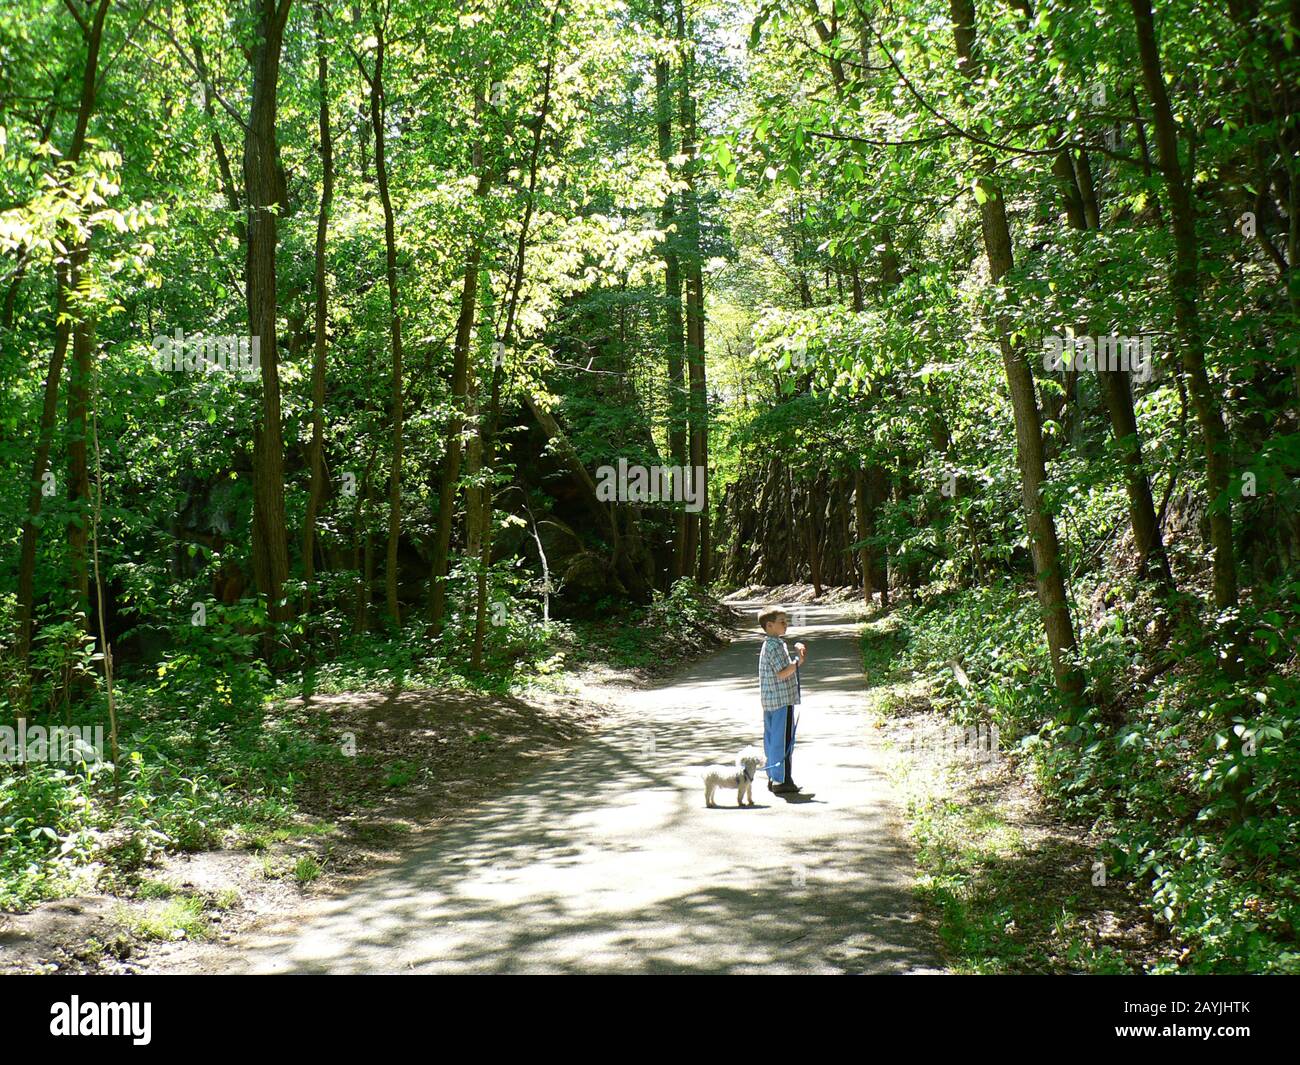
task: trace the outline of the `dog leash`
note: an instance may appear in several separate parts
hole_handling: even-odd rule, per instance
[[[760,771],[764,772],[777,766],[783,764],[784,760],[764,766],[756,770],[756,773]],[[802,715],[800,714],[794,718],[792,729],[792,734],[797,731],[797,727]]]

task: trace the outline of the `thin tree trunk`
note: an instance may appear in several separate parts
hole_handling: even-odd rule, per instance
[[[1081,150],[1073,158],[1073,164],[1077,177],[1084,215],[1088,226],[1095,230],[1100,229],[1100,216],[1099,203],[1094,183],[1089,159],[1086,151]]]
[[[810,566],[810,574],[814,589],[814,595],[819,598],[822,594],[822,572],[821,539],[823,532],[821,518],[824,513],[826,494],[821,490],[820,479],[810,486],[805,513],[805,527]]]
[[[120,775],[120,761],[118,727],[115,701],[113,653],[106,625],[104,584],[101,573],[99,542],[99,532],[102,515],[103,474],[97,427],[97,414],[92,414],[92,435],[96,466],[94,508],[91,518],[91,551],[96,592],[97,620],[110,733],[110,750],[114,771],[115,798]]]
[[[257,588],[266,602],[271,623],[286,621],[293,613],[284,598],[288,572],[287,528],[285,518],[280,382],[278,372],[277,297],[277,211],[284,207],[284,183],[279,158],[276,133],[278,79],[283,36],[292,0],[256,0],[257,24],[251,59],[253,78],[243,164],[248,213],[246,256],[246,297],[250,334],[259,344],[263,400],[255,435],[253,463],[254,511],[252,551]],[[268,655],[271,647],[269,632],[265,645]]]
[[[1128,373],[1122,369],[1111,371],[1098,367],[1098,371],[1114,436],[1121,453],[1125,469],[1125,480],[1129,503],[1130,522],[1141,565],[1139,576],[1150,567],[1165,590],[1173,590],[1173,580],[1155,511],[1149,480],[1143,464],[1140,433],[1136,418]]]
[[[999,311],[994,320],[1014,413],[1023,498],[1034,564],[1037,590],[1056,686],[1070,699],[1082,692],[1082,677],[1070,661],[1077,648],[1066,594],[1060,546],[1053,517],[1045,509],[1042,497],[1046,476],[1041,424],[1032,372],[1021,339],[1012,337],[1009,316]],[[992,280],[996,285],[1013,267],[1011,236],[1001,189],[985,173],[977,182],[984,199],[980,206],[983,239]],[[959,69],[967,79],[976,80],[974,0],[949,0]]]
[[[91,632],[87,547],[90,512],[90,485],[87,452],[89,393],[93,367],[93,321],[84,317],[78,317],[73,327],[72,345],[73,355],[68,386],[67,417],[69,464],[68,500],[73,513],[67,529],[73,617],[86,633]]]
[[[375,172],[384,218],[386,277],[390,307],[391,389],[391,422],[392,440],[389,477],[389,511],[385,577],[387,611],[393,625],[400,628],[401,622],[398,594],[398,554],[401,526],[401,492],[404,422],[402,337],[396,266],[395,225],[385,150],[385,105],[383,84],[386,20],[375,19],[376,52],[374,76],[368,76],[359,55],[357,62],[370,87],[370,116],[374,142]]]
[[[662,246],[665,296],[664,309],[668,375],[668,440],[671,463],[675,468],[685,471],[687,460],[685,357],[685,338],[682,311],[682,296],[680,268],[675,242],[681,235],[667,234]],[[670,161],[673,155],[671,70],[667,58],[656,59],[656,121],[659,157],[671,177],[672,169]],[[687,513],[679,507],[674,513],[671,577],[676,580],[685,574]],[[679,231],[681,223],[676,208],[676,197],[671,193],[666,197],[661,214],[661,226],[667,233],[675,225]],[[662,39],[666,33],[666,15],[663,0],[659,1],[655,12]]]
[[[462,443],[468,382],[468,358],[475,320],[481,248],[478,236],[473,234],[467,251],[453,355],[452,397],[453,411],[446,432],[446,445],[439,486],[439,514],[430,577],[429,600],[429,631],[434,636],[441,632],[445,621],[446,605],[446,578],[448,573],[451,533],[462,455]],[[474,164],[478,174],[475,196],[485,197],[492,181],[484,160],[483,145],[474,148]],[[476,97],[476,111],[482,110],[483,100],[481,94]]]
[[[214,88],[192,11],[189,5],[181,5],[193,55],[194,68],[199,78],[203,97],[203,107],[211,132],[211,140],[223,192],[230,210],[235,216],[234,228],[240,242],[244,243],[247,239],[246,224],[238,216],[241,209],[238,191],[235,185],[230,160],[216,122],[216,113],[214,103]]]
[[[700,471],[702,490],[702,510],[685,518],[687,531],[684,571],[706,585],[711,579],[711,543],[708,502],[708,410],[705,358],[705,316],[698,197],[696,189],[696,173],[698,168],[693,46],[687,35],[683,0],[676,0],[677,37],[684,51],[679,88],[683,154],[687,160],[684,170],[683,219],[687,251],[683,267],[686,308],[686,354],[689,388],[688,423],[691,472]]]
[[[854,503],[857,539],[863,544],[859,549],[860,566],[862,573],[862,586],[864,602],[869,608],[872,604],[873,591],[872,554],[870,546],[865,542],[870,534],[866,494],[867,490],[866,479],[863,469],[860,467],[854,471]]]
[[[1138,48],[1144,81],[1152,104],[1157,153],[1169,200],[1175,255],[1171,279],[1175,326],[1182,362],[1200,427],[1205,455],[1211,543],[1213,552],[1213,588],[1216,608],[1225,609],[1237,604],[1238,592],[1229,490],[1230,472],[1229,444],[1222,414],[1205,366],[1198,307],[1198,252],[1191,187],[1179,158],[1176,126],[1162,71],[1150,0],[1130,0],[1135,22]]]
[[[886,497],[883,487],[889,479],[886,469],[878,463],[872,463],[864,470],[855,470],[855,506],[861,538],[874,537],[876,528],[875,514],[877,505]],[[882,273],[882,290],[888,290],[897,286],[901,280],[898,257],[893,245],[891,233],[886,229],[883,234],[880,261]],[[869,606],[875,583],[874,574],[877,566],[875,546],[865,545],[861,550],[861,557],[866,573],[863,584],[865,600]],[[882,577],[880,584],[882,608],[887,608],[889,600],[888,556],[887,548],[880,562]],[[864,296],[855,267],[854,273],[855,283],[852,289],[852,308],[856,314],[865,310]],[[874,384],[864,400],[868,408],[877,396],[878,388]],[[856,487],[860,481],[863,491],[859,494]]]
[[[24,674],[29,661],[32,636],[35,586],[35,560],[41,510],[57,412],[58,389],[70,337],[70,295],[79,285],[81,269],[88,256],[88,247],[82,241],[72,251],[67,262],[60,262],[56,267],[57,285],[54,346],[44,388],[44,399],[29,484],[26,514],[22,527],[16,607],[16,658]],[[65,158],[68,166],[76,166],[84,147],[89,120],[94,109],[103,31],[109,0],[100,0],[86,34],[87,56],[84,67],[77,119],[71,144]]]
[[[333,195],[334,170],[328,89],[328,57],[322,1],[317,0],[314,9],[317,43],[320,151],[322,168],[322,192],[318,214],[315,247],[315,330],[311,388],[312,416],[312,435],[310,449],[310,489],[303,531],[304,613],[310,613],[314,588],[316,523],[324,488],[323,463],[323,431],[326,373],[327,323],[327,287],[326,255],[328,227]]]
[[[468,359],[466,405],[467,420],[474,428],[468,442],[466,457],[466,557],[473,560],[477,568],[473,603],[475,615],[474,638],[471,654],[471,668],[481,669],[483,648],[482,641],[486,625],[486,574],[483,548],[491,512],[491,492],[484,482],[483,418],[480,411],[477,364],[490,364],[492,343],[489,339],[484,357]],[[481,319],[490,328],[494,317],[492,284],[489,270],[481,270],[480,275],[480,290]],[[474,346],[482,349],[483,343]]]
[[[874,536],[876,532],[876,522],[875,517],[879,505],[889,498],[889,473],[883,465],[874,464],[867,470],[868,509],[869,532]],[[877,570],[882,609],[888,609],[890,602],[890,585],[893,568],[887,544],[885,549],[880,555],[877,565]]]
[[[373,559],[372,540],[369,528],[372,471],[377,457],[377,444],[372,442],[359,487],[353,522],[354,536],[353,567],[357,574],[354,608],[354,633],[363,633],[369,629],[373,581]]]
[[[1054,156],[1052,171],[1060,189],[1065,206],[1069,225],[1072,229],[1083,230],[1087,228],[1087,222],[1085,217],[1081,192],[1079,188],[1075,169],[1068,149],[1063,148]]]

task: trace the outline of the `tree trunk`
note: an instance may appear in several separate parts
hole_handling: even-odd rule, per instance
[[[868,525],[869,533],[874,537],[877,528],[875,516],[880,505],[889,498],[889,473],[883,465],[875,464],[867,469],[867,489]],[[887,547],[877,558],[874,550],[872,554],[876,567],[876,582],[879,587],[882,609],[888,609],[890,602],[890,582],[893,569]]]
[[[490,557],[485,560],[483,549],[491,512],[491,494],[484,477],[484,439],[483,420],[480,412],[477,364],[491,365],[491,350],[493,346],[489,335],[487,342],[476,345],[482,350],[481,356],[468,360],[466,402],[467,418],[475,429],[469,437],[466,460],[466,557],[474,562],[477,567],[474,602],[475,620],[471,664],[474,669],[481,668],[486,616],[486,566],[490,564]],[[481,317],[489,332],[494,318],[492,284],[489,270],[480,272],[480,290]]]
[[[355,594],[353,632],[359,634],[368,631],[370,623],[370,611],[373,583],[373,548],[369,525],[372,471],[377,457],[377,443],[372,442],[359,487],[353,518],[354,540],[353,567],[357,574]]]
[[[698,198],[695,185],[698,169],[693,46],[688,40],[683,0],[676,0],[676,36],[684,51],[679,89],[683,155],[685,159],[682,221],[687,251],[683,265],[686,311],[685,347],[689,384],[688,418],[690,463],[693,471],[701,471],[703,509],[686,517],[685,573],[695,576],[702,585],[711,581],[711,542],[708,501],[708,410],[705,359],[705,317]]]
[[[873,587],[872,568],[872,552],[870,546],[865,542],[870,534],[866,494],[867,490],[866,479],[863,469],[859,467],[854,472],[854,502],[857,540],[863,544],[859,549],[860,566],[862,574],[862,586],[864,602],[868,608],[872,606]]]
[[[326,250],[329,219],[333,194],[333,153],[328,92],[328,61],[322,1],[317,0],[314,10],[317,41],[318,91],[320,98],[318,119],[323,183],[317,222],[315,249],[315,330],[311,388],[312,416],[312,435],[310,449],[310,489],[303,533],[304,613],[311,612],[315,573],[314,554],[317,517],[324,490],[323,461],[323,428],[325,393],[327,330]]]
[[[1066,593],[1059,542],[1053,517],[1044,510],[1042,494],[1046,479],[1041,423],[1032,371],[1025,354],[1023,340],[1012,336],[1009,315],[998,313],[994,321],[1014,413],[1023,500],[1034,563],[1037,591],[1057,689],[1072,699],[1082,693],[1082,677],[1070,661],[1077,649]],[[986,172],[977,182],[984,198],[980,208],[983,238],[992,280],[996,285],[1013,267],[1012,241],[1001,191]],[[960,71],[970,80],[976,80],[974,0],[949,0]]]
[[[446,579],[448,571],[452,524],[462,456],[462,439],[468,383],[468,359],[475,321],[481,248],[478,236],[473,234],[467,251],[453,355],[452,398],[453,412],[446,431],[446,445],[439,486],[439,514],[431,569],[429,595],[429,631],[434,636],[441,632],[445,621],[446,605]],[[483,148],[480,143],[474,149],[474,165],[479,174],[475,194],[478,198],[486,196],[492,179],[484,162]],[[476,100],[476,112],[482,109],[483,101],[480,94]]]
[[[79,285],[81,269],[88,256],[88,246],[82,241],[73,248],[68,262],[60,262],[56,267],[55,342],[44,387],[44,398],[28,490],[26,513],[22,528],[16,607],[16,660],[24,673],[29,661],[32,636],[35,583],[35,560],[41,510],[57,412],[58,389],[71,331],[70,315],[71,294]],[[100,0],[85,36],[87,47],[77,119],[72,141],[65,159],[69,166],[76,166],[84,147],[89,119],[94,109],[104,22],[110,0]]]
[[[1099,367],[1098,371],[1114,437],[1122,455],[1129,506],[1130,521],[1139,560],[1139,576],[1148,571],[1154,573],[1159,584],[1166,590],[1173,590],[1173,579],[1154,507],[1149,481],[1143,462],[1140,436],[1128,373],[1122,369],[1107,371]]]
[[[1092,229],[1100,229],[1100,214],[1098,197],[1095,188],[1089,159],[1086,151],[1081,150],[1072,158],[1077,178],[1085,220]]]
[[[255,434],[253,464],[254,512],[252,550],[257,591],[265,598],[271,623],[286,621],[292,613],[284,599],[284,586],[288,578],[287,528],[285,519],[280,385],[278,371],[277,302],[277,211],[284,207],[284,185],[276,139],[278,77],[283,34],[292,0],[256,0],[257,24],[251,59],[253,77],[249,120],[246,131],[243,166],[248,212],[245,286],[250,335],[259,344],[263,401]],[[269,632],[265,645],[268,654],[271,646]]]
[[[814,596],[819,599],[822,594],[823,573],[822,575],[821,539],[823,532],[823,523],[821,519],[824,513],[826,495],[822,481],[824,474],[810,487],[806,503],[804,524],[810,568],[810,576],[814,589]]]
[[[228,154],[218,129],[214,104],[214,88],[192,10],[189,5],[182,5],[183,15],[189,35],[194,67],[202,91],[204,112],[211,132],[211,141],[218,168],[222,191],[226,198],[229,209],[236,217],[234,228],[241,244],[247,240],[246,224],[237,217],[241,207]]]
[[[682,311],[682,290],[679,261],[675,242],[681,238],[681,220],[676,211],[676,197],[671,193],[666,197],[661,214],[661,227],[666,234],[662,247],[665,296],[664,307],[668,376],[668,441],[671,464],[684,471],[687,463],[685,356],[685,338]],[[656,87],[656,121],[659,156],[671,178],[672,174],[671,158],[674,154],[672,132],[672,95],[669,64],[666,58],[658,58],[655,65]],[[687,513],[678,507],[674,512],[672,559],[670,571],[673,581],[683,576],[686,569]],[[666,16],[662,0],[655,11],[662,39],[666,31]],[[675,234],[667,232],[674,227],[679,231]]]
[[[392,438],[389,478],[389,514],[385,573],[386,602],[388,614],[394,626],[400,629],[401,621],[398,597],[398,552],[401,527],[401,491],[404,423],[402,331],[396,267],[395,224],[390,192],[385,147],[385,105],[383,84],[386,20],[377,19],[375,25],[376,51],[374,76],[368,77],[359,56],[357,61],[370,87],[370,116],[374,142],[375,174],[384,217],[386,279],[390,306],[391,392],[391,424]]]
[[[67,408],[69,467],[68,497],[72,512],[67,532],[70,573],[71,606],[75,620],[88,634],[91,630],[89,591],[89,574],[87,562],[88,530],[91,516],[87,442],[89,431],[89,391],[93,368],[93,321],[79,316],[73,326],[72,346],[73,358],[70,368]]]
[[[1211,542],[1213,553],[1213,582],[1215,605],[1221,610],[1237,605],[1238,592],[1229,490],[1230,470],[1229,444],[1221,410],[1209,380],[1204,361],[1198,309],[1198,253],[1191,188],[1179,157],[1176,127],[1162,72],[1150,0],[1130,0],[1135,22],[1138,47],[1143,76],[1152,105],[1157,155],[1168,194],[1175,251],[1171,283],[1174,306],[1175,330],[1201,433],[1205,454]]]
[[[1097,371],[1103,398],[1116,442],[1122,455],[1131,526],[1140,561],[1139,575],[1151,568],[1164,590],[1172,589],[1173,581],[1156,516],[1148,477],[1143,464],[1141,442],[1128,371],[1118,368],[1113,371],[1098,358]],[[1085,184],[1081,179],[1086,169],[1086,153],[1080,152],[1078,169],[1072,164],[1068,152],[1062,151],[1058,156],[1054,171],[1060,180],[1069,227],[1080,231],[1100,226],[1100,210],[1090,174]],[[1082,332],[1091,333],[1085,322]]]

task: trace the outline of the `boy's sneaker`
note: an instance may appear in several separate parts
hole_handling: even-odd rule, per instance
[[[800,791],[799,787],[792,782],[786,782],[774,786],[770,786],[770,790],[775,794],[796,794]]]

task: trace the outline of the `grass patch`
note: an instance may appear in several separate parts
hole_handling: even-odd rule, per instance
[[[1116,974],[1133,972],[1138,967],[1120,949],[1095,943],[1092,919],[1097,904],[1080,855],[1063,846],[1036,847],[1027,843],[1018,827],[1006,821],[994,804],[979,804],[933,796],[911,800],[908,811],[917,849],[918,895],[939,917],[940,936],[956,972],[977,974],[1060,973]]]
[[[205,913],[207,902],[202,896],[190,894],[177,894],[161,903],[138,912],[120,910],[115,918],[125,933],[139,939],[158,941],[168,941],[181,939],[202,940],[212,935],[212,925]]]
[[[314,857],[309,855],[304,855],[295,862],[291,870],[292,875],[299,885],[304,887],[319,878],[322,874],[322,867]]]

